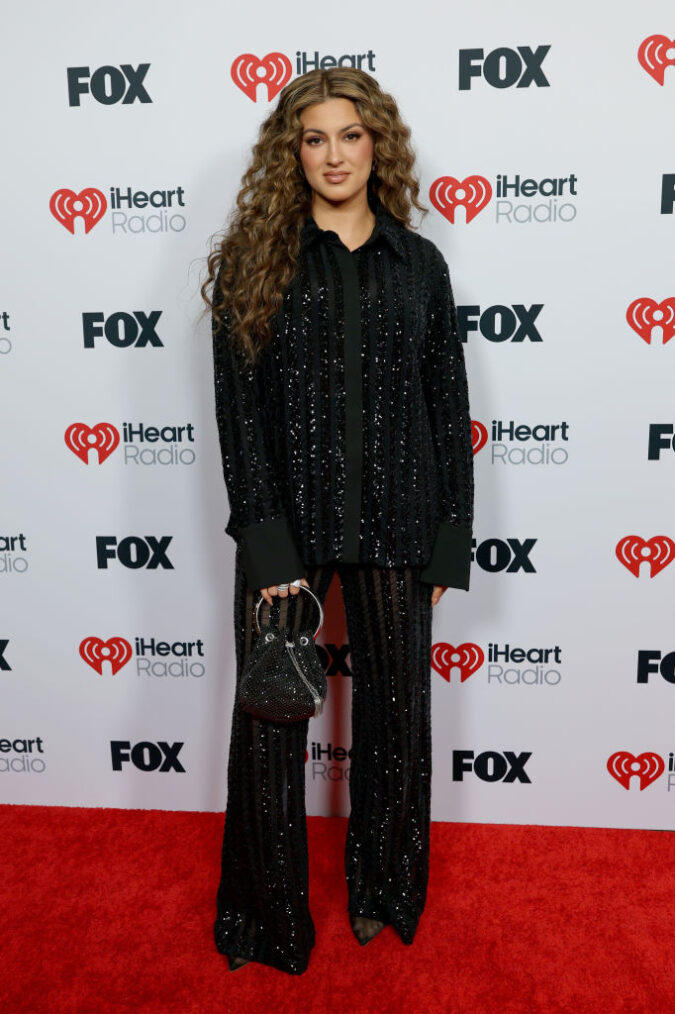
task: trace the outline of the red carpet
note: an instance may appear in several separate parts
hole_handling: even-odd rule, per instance
[[[616,1012],[675,1012],[675,946],[671,939],[675,905],[674,841],[669,832],[434,823],[432,833],[431,873],[427,905],[413,946],[405,947],[389,927],[362,949],[348,926],[342,859],[346,819],[309,818],[310,904],[318,935],[307,973],[296,977],[252,963],[232,973],[214,948],[212,931],[223,814],[1,805],[0,828],[2,839],[0,997],[1,1014],[98,1014],[106,1011],[163,1014],[248,1014],[264,1003],[273,1011],[326,1014],[462,1012],[612,1014]]]

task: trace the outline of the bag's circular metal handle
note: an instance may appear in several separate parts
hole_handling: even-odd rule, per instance
[[[315,639],[323,624],[324,613],[320,602],[316,596],[308,586],[301,584],[297,586],[310,594],[318,606],[319,612],[319,623],[313,635]],[[255,621],[257,632],[259,635],[261,631],[259,623],[259,610],[262,603],[266,601],[262,595],[261,595],[256,606],[255,617]]]

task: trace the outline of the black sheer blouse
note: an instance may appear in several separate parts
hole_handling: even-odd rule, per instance
[[[228,327],[212,319],[216,417],[231,515],[224,530],[242,546],[247,582],[257,589],[304,576],[304,565],[335,561],[376,563],[381,566],[420,565],[422,581],[469,590],[473,514],[473,459],[467,378],[448,267],[436,244],[401,225],[377,202],[375,228],[366,242],[351,253],[333,230],[321,230],[310,215],[303,226],[300,260],[275,319],[273,337],[255,368],[245,364],[229,339]]]

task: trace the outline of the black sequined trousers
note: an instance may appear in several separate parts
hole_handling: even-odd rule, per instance
[[[411,944],[426,901],[429,859],[431,753],[430,675],[431,665],[432,586],[420,580],[421,567],[382,568],[377,565],[335,562],[305,567],[306,580],[323,606],[336,567],[342,587],[351,657],[352,685],[352,750],[349,788],[351,809],[347,830],[345,861],[349,915],[361,915],[393,925],[404,943]],[[234,702],[228,770],[228,788],[214,934],[218,952],[255,960],[294,974],[305,972],[316,937],[308,896],[308,856],[305,799],[305,765],[309,720],[285,724],[255,719]],[[237,546],[235,568],[234,616],[238,680],[257,636],[254,615],[260,591],[248,588]],[[274,601],[272,620],[296,630],[318,624],[317,604],[303,591]],[[260,606],[260,622],[270,616],[268,604]]]

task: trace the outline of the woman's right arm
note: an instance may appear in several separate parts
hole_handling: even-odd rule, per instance
[[[278,477],[264,421],[259,370],[244,361],[243,353],[231,338],[228,315],[224,312],[222,322],[212,313],[212,325],[215,407],[224,476],[230,507],[230,517],[224,530],[241,545],[244,570],[250,587],[268,590],[282,583],[290,583],[306,572],[284,511],[279,493]]]

